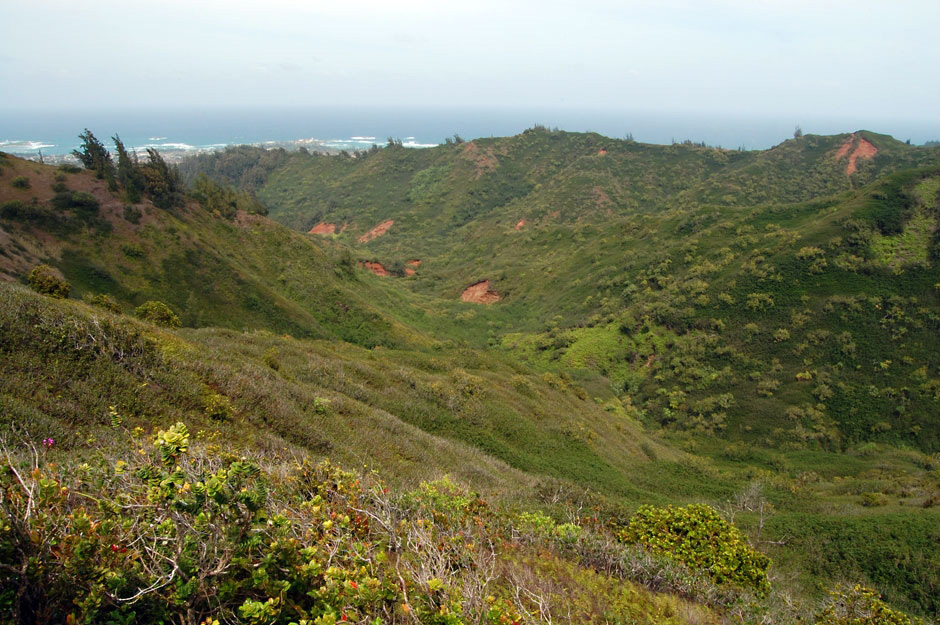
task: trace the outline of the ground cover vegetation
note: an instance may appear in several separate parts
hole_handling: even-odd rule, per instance
[[[802,136],[765,152],[743,152],[686,143],[656,146],[535,128],[515,138],[449,142],[432,150],[410,150],[391,140],[385,148],[335,156],[235,148],[172,168],[155,153],[143,165],[114,137],[116,161],[87,130],[78,156],[87,169],[48,167],[0,155],[0,273],[16,285],[0,285],[0,418],[3,422],[2,501],[0,603],[13,622],[574,622],[745,622],[904,623],[940,615],[937,424],[937,232],[940,150],[912,147],[868,131],[834,137]],[[462,290],[484,281],[497,298],[490,306],[460,301]]]

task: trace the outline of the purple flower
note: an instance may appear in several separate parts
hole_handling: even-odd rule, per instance
[[[55,440],[52,438],[46,438],[42,440],[43,447],[44,445],[47,449],[51,449],[55,444]]]

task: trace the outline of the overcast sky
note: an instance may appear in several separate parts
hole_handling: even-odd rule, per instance
[[[649,0],[494,1],[450,2],[443,0],[159,0],[0,0],[0,107],[100,107],[255,105],[366,105],[584,108],[680,112],[851,116],[935,121],[940,102],[940,0]]]

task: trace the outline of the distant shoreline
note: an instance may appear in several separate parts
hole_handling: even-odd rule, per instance
[[[249,143],[232,143],[179,147],[180,144],[152,144],[134,147],[128,146],[129,152],[136,152],[139,158],[146,158],[147,148],[156,149],[167,162],[177,163],[191,156],[216,152],[242,145],[266,149],[283,149],[289,151],[298,151],[302,149],[327,154],[339,154],[344,151],[352,152],[371,149],[372,145],[384,146],[385,142],[372,141],[373,137],[354,137],[349,140],[322,140],[313,138]],[[42,153],[42,147],[56,147],[43,145],[27,151],[8,150],[0,141],[0,150],[17,157],[38,162],[42,159],[45,164],[78,163],[78,159],[70,153]],[[412,137],[410,142],[403,142],[402,146],[418,149],[433,147],[439,144],[428,144],[416,143]],[[29,144],[37,142],[16,142],[20,144]]]

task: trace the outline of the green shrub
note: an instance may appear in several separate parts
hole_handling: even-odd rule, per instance
[[[231,418],[234,414],[234,409],[229,398],[223,395],[213,392],[209,392],[204,401],[204,413],[211,419],[219,421],[225,421]]]
[[[752,548],[738,529],[726,521],[711,507],[703,504],[695,504],[679,508],[671,506],[663,509],[645,505],[639,509],[620,533],[620,538],[627,543],[639,543],[654,551],[671,557],[691,567],[703,569],[719,584],[730,583],[752,589],[762,596],[770,589],[767,575],[770,559]]]
[[[328,413],[330,409],[331,401],[327,398],[316,396],[314,399],[313,407],[315,412],[322,415]]]
[[[11,184],[14,188],[23,189],[27,189],[31,187],[29,179],[25,176],[19,176],[15,177],[11,180]]]
[[[63,279],[58,276],[53,268],[47,265],[42,264],[35,267],[30,273],[28,277],[28,283],[33,290],[39,293],[57,298],[64,299],[68,297],[71,289],[71,285]]]
[[[880,599],[880,595],[874,590],[856,584],[851,590],[841,586],[829,593],[830,597],[826,607],[815,617],[815,625],[916,625],[922,622],[899,611],[893,610]]]
[[[111,296],[104,294],[96,294],[85,299],[90,304],[97,307],[102,308],[116,314],[120,314],[123,312],[117,301]]]
[[[139,224],[143,213],[138,209],[133,206],[125,205],[123,212],[123,216],[125,220],[133,224]]]
[[[52,205],[59,210],[71,210],[82,215],[95,215],[99,212],[100,205],[99,200],[89,193],[81,191],[63,191],[56,194],[52,201]]]
[[[47,460],[52,454],[19,458],[0,453],[0,563],[0,612],[3,622],[105,623],[236,622],[260,624],[415,623],[454,625],[461,622],[507,624],[522,618],[510,603],[496,601],[502,590],[491,586],[492,599],[479,592],[473,602],[463,588],[483,589],[477,563],[492,555],[483,545],[487,529],[478,525],[486,511],[474,497],[464,497],[447,481],[423,485],[414,498],[414,513],[392,501],[383,485],[370,479],[368,491],[358,477],[328,464],[290,463],[271,472],[243,457],[202,446],[181,421],[147,441],[136,429],[125,441],[120,457],[100,456],[79,466]]]
[[[888,502],[887,498],[884,494],[875,492],[866,492],[861,494],[861,505],[868,507],[878,507],[886,505]]]
[[[16,219],[26,213],[26,208],[22,201],[16,200],[11,200],[0,204],[0,218],[9,219]]]
[[[279,352],[274,346],[264,352],[262,359],[267,366],[276,371],[280,369]]]
[[[63,163],[57,166],[58,171],[68,174],[73,174],[81,172],[82,170],[81,168],[72,164],[68,163]]]
[[[135,315],[139,318],[157,325],[168,327],[181,327],[181,322],[177,315],[165,304],[159,301],[154,300],[150,300],[135,309]]]
[[[126,243],[121,245],[120,249],[125,256],[138,259],[143,258],[146,254],[142,247],[138,244],[134,243]]]

